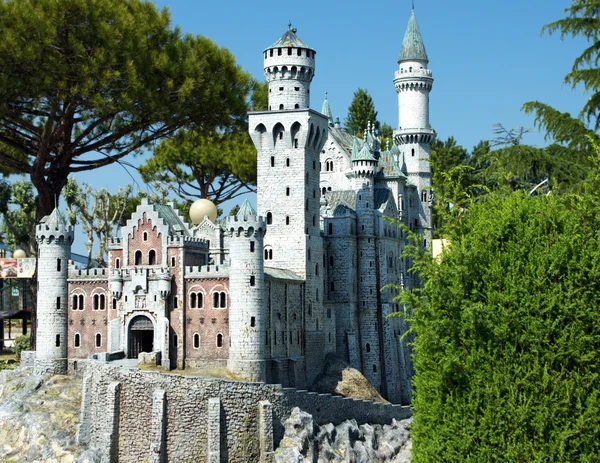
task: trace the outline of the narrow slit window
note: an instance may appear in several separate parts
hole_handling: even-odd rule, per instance
[[[57,259],[57,271],[60,272],[61,270],[61,259]]]
[[[102,335],[99,333],[97,333],[95,339],[95,344],[97,348],[101,347],[102,345]]]

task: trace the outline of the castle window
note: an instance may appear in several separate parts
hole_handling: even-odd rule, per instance
[[[61,300],[60,296],[59,298],[58,296],[56,299],[56,309],[59,310],[60,310]]]
[[[145,232],[143,234],[143,241],[147,241],[148,239],[148,234],[149,233]]]
[[[264,259],[267,260],[272,260],[273,258],[273,252],[271,248],[265,248],[264,251]]]
[[[176,309],[178,308],[178,298],[179,297],[175,296],[173,298],[173,308]]]
[[[118,257],[115,261],[115,268],[119,269],[120,267],[120,260]]]
[[[269,52],[270,57],[273,57],[273,49],[270,49],[269,51],[270,53]]]
[[[275,165],[275,157],[273,156],[271,156],[271,167],[274,167]]]
[[[315,269],[315,275],[318,276],[319,274],[319,266],[320,265],[316,264]]]
[[[190,308],[196,308],[197,304],[197,297],[196,293],[191,293],[190,296]]]
[[[114,298],[112,300],[112,306],[113,310],[116,310],[117,308],[117,300],[118,299]]]
[[[290,217],[288,216],[286,216],[286,225],[289,225],[290,223]]]
[[[72,310],[77,310],[78,308],[78,297],[77,295],[73,295],[72,298]]]
[[[286,187],[286,196],[290,196],[290,188],[288,187]]]
[[[373,372],[376,373],[377,371],[377,366],[375,365],[373,365]]]
[[[366,351],[368,354],[371,350],[370,344],[368,342],[366,345]]]
[[[294,140],[294,148],[298,148],[298,140],[296,137]]]
[[[267,223],[268,225],[272,224],[272,214],[273,213],[269,212],[267,214]]]
[[[316,198],[316,190],[313,189],[313,199]]]
[[[426,202],[427,200],[427,193],[426,191],[422,191],[421,196],[421,198],[422,202]]]
[[[61,270],[61,259],[57,259],[57,271],[60,272]]]
[[[329,256],[329,265],[332,266],[334,265],[334,258],[333,256]]]
[[[290,159],[288,158],[286,158],[286,167],[290,167]]]
[[[81,343],[81,338],[79,333],[76,333],[74,336],[74,347],[79,348]]]
[[[313,214],[312,221],[312,225],[315,226],[316,226],[316,218]]]
[[[256,282],[255,280],[255,276],[253,275],[251,276],[250,277],[250,286],[254,287]]]
[[[325,187],[323,187],[322,190],[322,196],[326,196],[325,195],[327,191]]]
[[[281,48],[278,48],[278,56],[281,56],[282,55],[282,51]]]
[[[418,219],[414,219],[414,226],[417,227],[418,227]]]
[[[311,259],[311,250],[310,247],[307,251],[307,258],[309,262]]]
[[[413,148],[411,151],[412,156],[414,157],[415,153],[415,149]]]
[[[82,295],[80,295],[78,296],[79,302],[78,306],[79,310],[84,310],[84,296]]]
[[[105,310],[105,296],[104,294],[100,294],[100,298],[99,296],[100,302],[100,310]]]
[[[299,104],[295,104],[294,109],[299,109]]]
[[[307,198],[305,201],[305,210],[308,211],[309,209],[309,203]]]
[[[279,105],[279,110],[283,110],[284,109],[284,105],[282,104]],[[282,138],[282,134],[281,132],[279,136],[280,138],[281,140]]]
[[[173,255],[171,258],[171,266],[174,267],[176,266],[176,259]]]
[[[256,320],[254,316],[251,317],[251,321],[250,323],[251,327],[255,327],[256,323]]]
[[[316,291],[316,301],[319,302],[319,292],[317,288]]]
[[[220,293],[216,292],[214,293],[213,294],[213,307],[215,308],[219,308],[219,294]]]
[[[55,343],[56,347],[60,347],[61,342],[60,338],[60,334],[57,334],[56,336]]]
[[[220,332],[218,335],[217,333],[217,347],[221,348],[222,346],[223,348],[223,336]]]
[[[255,252],[255,241],[250,241],[250,252]]]
[[[298,48],[297,51],[297,56],[301,56],[302,55],[301,51],[302,53],[302,49]]]
[[[298,87],[294,87],[295,92],[296,91],[299,91],[301,89]]]
[[[93,298],[93,310],[99,310],[99,295],[97,294],[95,294]]]
[[[328,226],[328,233],[329,235],[333,235],[333,223],[329,223]]]
[[[288,55],[292,55],[292,48],[288,47]]]
[[[219,294],[220,308],[226,308],[226,298],[227,300],[226,293],[224,292],[222,292]]]
[[[284,91],[284,87],[279,87],[279,91]]]
[[[102,345],[102,335],[99,333],[97,333],[95,337],[95,344],[97,348],[101,347]]]
[[[142,265],[142,252],[139,250],[138,249],[135,253],[135,265]]]
[[[305,183],[308,184],[309,182],[309,174],[307,171],[305,174]]]
[[[148,259],[149,265],[156,265],[156,251],[154,250],[150,250],[149,253]]]
[[[308,315],[311,316],[312,314],[312,306],[309,302],[308,309]]]
[[[196,333],[194,334],[193,345],[195,349],[198,349],[200,346],[200,337],[198,333]]]

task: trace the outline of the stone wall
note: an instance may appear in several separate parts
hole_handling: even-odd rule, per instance
[[[283,422],[295,407],[299,407],[312,415],[318,424],[332,423],[337,424],[347,419],[354,419],[359,423],[389,424],[393,418],[402,419],[410,415],[409,407],[363,401],[284,388],[279,385],[241,382],[129,370],[107,365],[89,363],[84,378],[79,442],[103,450],[108,461],[130,462],[139,461],[172,461],[185,462],[200,461],[225,462],[270,461],[269,456],[283,436]],[[114,436],[117,429],[119,437],[117,441]]]

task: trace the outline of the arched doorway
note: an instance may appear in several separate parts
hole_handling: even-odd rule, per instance
[[[139,353],[144,352],[152,352],[154,349],[153,343],[154,339],[154,327],[152,322],[147,316],[138,315],[132,319],[129,326],[128,341],[128,358],[138,358]]]

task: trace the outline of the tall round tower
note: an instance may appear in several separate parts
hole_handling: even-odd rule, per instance
[[[402,44],[402,49],[398,59],[399,69],[395,74],[394,83],[398,96],[399,118],[399,127],[394,133],[395,141],[399,148],[400,154],[399,165],[405,165],[409,182],[416,186],[415,197],[409,202],[413,204],[413,210],[409,211],[410,227],[424,234],[431,229],[431,173],[430,160],[431,146],[435,133],[429,123],[429,96],[433,83],[432,72],[427,67],[429,61],[416,19],[415,13],[413,9]]]
[[[38,280],[36,325],[37,327],[36,352],[34,364],[34,370],[36,374],[50,373],[55,374],[67,374],[67,323],[68,289],[67,282],[68,260],[71,254],[71,247],[74,237],[73,229],[55,208],[51,215],[44,217],[36,229],[36,237],[38,244]]]
[[[297,109],[308,109],[310,105],[310,84],[313,78],[315,69],[315,51],[302,42],[296,35],[296,29],[291,28],[289,23],[287,32],[270,47],[264,50],[264,72],[269,85],[269,111]]]
[[[266,330],[266,317],[263,300],[264,283],[263,238],[267,228],[262,217],[258,217],[249,202],[246,200],[235,217],[228,217],[227,228],[230,238],[230,264],[229,287],[230,298],[229,321],[229,333],[230,341],[228,367],[230,371],[238,374],[251,381],[266,382],[266,354],[265,350]]]

